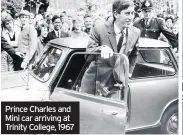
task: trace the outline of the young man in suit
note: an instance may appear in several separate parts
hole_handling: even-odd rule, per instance
[[[140,30],[134,27],[133,28],[134,9],[134,5],[133,0],[115,0],[112,5],[113,11],[113,15],[114,19],[113,23],[111,23],[107,22],[94,27],[91,32],[87,49],[85,50],[88,52],[100,52],[101,54],[102,55],[98,57],[97,63],[93,58],[89,56],[88,58],[92,61],[89,67],[86,71],[82,79],[81,86],[81,91],[84,92],[92,94],[96,94],[96,74],[98,75],[97,79],[102,87],[103,87],[107,86],[108,88],[113,87],[114,87],[116,81],[114,78],[115,75],[117,75],[120,83],[123,83],[124,79],[124,74],[120,74],[120,76],[115,70],[109,70],[109,69],[108,65],[112,65],[113,68],[114,64],[113,57],[114,53],[126,54],[125,55],[129,57],[130,68],[129,75],[131,76],[132,72],[134,68],[138,52],[138,46],[140,34]],[[106,96],[108,95],[104,95],[102,96]],[[115,91],[114,94],[112,95],[115,95]],[[95,72],[98,71],[98,73]]]
[[[54,26],[54,30],[48,33],[47,40],[48,41],[52,40],[53,39],[67,37],[71,36],[69,34],[62,31],[61,30],[61,20],[59,16],[58,15],[54,15],[52,19],[53,25]]]
[[[22,27],[21,26],[21,31],[18,38],[18,46],[17,50],[20,52],[21,52],[26,56],[22,59],[23,58],[14,58],[16,59],[15,64],[15,70],[21,70],[27,68],[28,65],[32,59],[36,51],[37,45],[37,32],[33,25],[31,25],[29,24],[30,18],[30,13],[28,11],[24,10],[22,10],[19,15],[20,20]]]

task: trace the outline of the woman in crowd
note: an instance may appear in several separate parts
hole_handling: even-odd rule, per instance
[[[48,24],[45,22],[43,23],[39,26],[37,30],[38,36],[38,41],[35,57],[36,57],[35,60],[36,61],[41,57],[42,53],[47,42],[46,43],[46,38],[48,34]]]

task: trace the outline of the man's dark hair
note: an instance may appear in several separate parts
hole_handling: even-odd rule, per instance
[[[121,11],[126,9],[130,7],[130,6],[134,6],[134,4],[133,0],[115,0],[112,5],[112,8],[114,20],[115,22],[116,19],[114,15],[115,12],[118,13],[122,12]]]
[[[57,15],[54,15],[52,19],[52,23],[53,22],[57,19],[59,18],[59,19],[61,18]]]

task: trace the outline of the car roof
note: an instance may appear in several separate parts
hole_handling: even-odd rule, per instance
[[[70,37],[66,37],[68,38],[58,38],[50,41],[48,41],[52,44],[66,47],[76,49],[82,48],[86,48],[87,47],[89,38],[88,37],[76,38]],[[139,41],[139,47],[151,47],[155,48],[160,47],[170,47],[170,45],[165,42],[159,40],[147,38],[140,38]]]

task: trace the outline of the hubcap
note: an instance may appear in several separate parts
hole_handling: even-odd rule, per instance
[[[169,133],[170,134],[178,134],[178,113],[174,113],[169,119],[167,122],[167,130]]]

